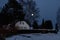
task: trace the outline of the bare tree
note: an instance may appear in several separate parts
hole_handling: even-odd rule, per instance
[[[39,11],[39,8],[36,7],[36,2],[32,0],[25,0],[25,1],[23,0],[22,4],[23,3],[23,10],[24,10],[24,12],[26,15],[25,15],[25,20],[29,21],[30,23],[33,23],[34,20],[36,20],[37,18],[39,18],[40,15],[39,14],[40,11]],[[25,2],[26,1],[26,2]]]

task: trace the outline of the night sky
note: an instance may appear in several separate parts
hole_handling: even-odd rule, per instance
[[[60,5],[59,1],[60,3],[60,0],[35,0],[37,4],[38,9],[39,7],[40,13],[40,17],[39,22],[40,24],[43,18],[46,20],[52,20],[53,24],[57,23],[56,22],[56,16],[58,9]],[[6,2],[7,4],[7,0],[0,0],[0,8],[2,8],[3,7]]]

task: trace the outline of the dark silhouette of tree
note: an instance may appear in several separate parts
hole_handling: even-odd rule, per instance
[[[24,15],[23,10],[23,6],[19,4],[21,3],[19,3],[15,0],[8,0],[8,3],[4,5],[6,6],[3,6],[3,8],[1,12],[1,22],[0,23],[2,24],[6,24],[14,22],[16,20],[24,20],[25,13]]]
[[[44,22],[45,23],[43,18],[42,23],[39,27],[40,27],[41,30],[44,26]]]
[[[56,23],[55,30],[57,34],[59,30],[58,28],[58,25]]]
[[[57,13],[57,18],[56,16],[57,24],[60,30],[60,8],[59,6]]]
[[[38,29],[38,25],[36,21],[34,21],[33,24],[33,29]]]
[[[0,27],[2,27],[3,25],[13,24],[11,25],[11,28],[14,28],[14,26],[13,26],[16,20],[18,21],[18,20],[21,21],[21,20],[24,20],[24,16],[25,16],[24,12],[23,12],[23,6],[15,0],[8,0],[8,3],[4,5],[0,14]],[[1,40],[5,40],[4,35],[3,35],[3,37],[0,35],[0,38]],[[2,30],[5,30],[2,28]],[[10,30],[12,30],[10,29]],[[1,28],[0,29],[1,29]],[[1,34],[1,33],[0,33]]]
[[[26,15],[25,16],[25,20],[28,20],[31,25],[35,19],[36,21],[38,19],[40,15],[39,14],[39,10],[36,6],[36,2],[32,0],[27,0],[27,2],[24,2],[24,6],[25,4],[24,8],[24,12]],[[25,0],[23,0],[23,1],[24,1]]]

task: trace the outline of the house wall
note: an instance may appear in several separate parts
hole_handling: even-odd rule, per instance
[[[18,21],[15,25],[16,28],[20,30],[23,29],[30,29],[29,25],[24,21]]]

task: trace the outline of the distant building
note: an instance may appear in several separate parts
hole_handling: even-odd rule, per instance
[[[15,25],[15,27],[19,30],[26,29],[24,30],[30,29],[30,26],[24,21],[18,21]]]
[[[44,21],[44,18],[41,25],[41,29],[53,29],[53,26],[51,20],[48,20]]]
[[[52,21],[51,20],[45,21],[44,27],[45,26],[47,29],[53,29]]]

